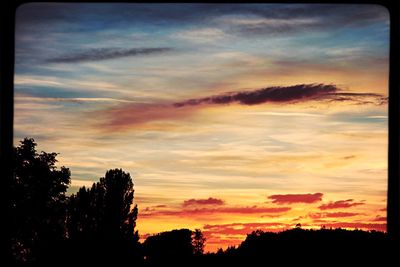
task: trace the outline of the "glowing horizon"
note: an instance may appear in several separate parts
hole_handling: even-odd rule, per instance
[[[40,150],[59,152],[59,164],[71,168],[72,175],[71,194],[82,186],[89,186],[103,176],[107,169],[121,168],[132,175],[135,186],[135,201],[139,209],[137,228],[142,238],[158,232],[181,228],[201,229],[207,238],[206,250],[215,251],[220,247],[239,244],[253,230],[279,231],[294,227],[299,223],[305,228],[336,227],[386,231],[388,81],[389,16],[385,8],[375,5],[185,4],[94,4],[36,3],[23,5],[18,9],[16,26],[15,105],[14,140],[16,145],[23,137],[34,137]]]

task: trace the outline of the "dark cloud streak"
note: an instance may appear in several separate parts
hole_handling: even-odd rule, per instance
[[[191,99],[183,102],[175,103],[174,106],[177,107],[189,106],[205,104],[222,104],[239,103],[245,105],[252,105],[261,104],[267,102],[283,102],[298,101],[303,99],[307,99],[335,92],[339,89],[335,85],[313,84],[301,84],[287,87],[270,87],[252,91],[227,93],[198,99]]]
[[[115,48],[102,48],[92,49],[82,52],[63,56],[51,58],[46,60],[46,62],[51,63],[73,63],[86,62],[99,61],[119,58],[137,56],[141,56],[157,54],[164,53],[172,50],[171,48],[165,47],[159,47],[157,48],[131,48],[127,49]]]
[[[380,94],[366,93],[343,93],[336,85],[314,84],[301,84],[285,87],[269,87],[252,91],[236,92],[230,92],[218,95],[195,99],[191,99],[181,102],[173,103],[174,107],[178,108],[188,106],[193,106],[211,104],[227,104],[238,103],[244,105],[255,105],[269,102],[282,103],[300,102],[312,100],[316,100],[334,102],[352,101],[356,104],[372,104],[381,105],[387,103],[387,98]]]

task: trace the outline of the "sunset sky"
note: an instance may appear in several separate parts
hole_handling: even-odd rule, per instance
[[[389,14],[383,7],[370,5],[187,4],[76,4],[45,3],[24,5],[18,9],[16,27],[15,104],[14,139],[16,146],[23,137],[33,137],[38,144],[38,151],[58,152],[59,165],[69,167],[72,173],[71,194],[82,186],[90,186],[112,168],[121,168],[132,175],[135,186],[135,201],[139,209],[137,228],[142,238],[154,233],[180,228],[201,229],[207,238],[206,251],[239,244],[249,232],[257,229],[277,231],[294,227],[298,223],[307,228],[334,227],[386,230],[388,57],[389,41]]]

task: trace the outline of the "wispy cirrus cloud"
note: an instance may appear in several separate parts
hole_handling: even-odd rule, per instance
[[[313,203],[318,202],[322,200],[323,194],[321,193],[316,193],[312,194],[308,193],[310,194],[292,194],[276,195],[272,195],[267,198],[272,199],[273,204],[274,203],[281,204],[302,203]]]
[[[319,207],[320,210],[325,210],[343,208],[349,208],[355,206],[363,205],[366,203],[360,202],[354,202],[354,200],[352,199],[348,199],[346,200],[341,200],[333,202],[330,202],[326,204],[324,204],[320,206]]]
[[[194,29],[182,31],[175,34],[177,38],[196,43],[206,43],[220,41],[220,40],[228,37],[226,33],[220,29],[216,28],[201,28],[199,29]]]
[[[76,63],[85,62],[100,61],[119,58],[137,56],[144,56],[164,53],[172,50],[172,48],[166,47],[151,47],[149,48],[100,48],[90,49],[81,52],[68,54],[60,56],[47,59],[46,62],[51,63]]]

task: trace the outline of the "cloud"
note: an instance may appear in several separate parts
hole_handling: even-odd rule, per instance
[[[312,219],[330,218],[335,218],[352,217],[358,215],[359,215],[359,213],[343,212],[334,212],[328,213],[330,212],[326,212],[324,213],[311,213],[307,216],[310,217]]]
[[[173,49],[166,47],[158,47],[156,48],[131,48],[127,49],[119,48],[102,48],[90,49],[79,53],[75,53],[71,54],[47,59],[46,62],[51,63],[74,63],[85,62],[100,61],[118,58],[137,56],[158,54],[167,52]]]
[[[298,5],[280,5],[273,7],[269,5],[269,9],[258,8],[258,10],[247,10],[250,12],[232,13],[221,16],[218,20],[225,24],[230,31],[246,36],[261,36],[297,34],[303,33],[309,31],[317,32],[330,30],[345,27],[360,27],[378,22],[388,21],[388,15],[386,10],[377,6],[369,6],[349,5],[347,9],[340,5],[311,5]]]
[[[195,206],[202,205],[224,205],[224,201],[223,200],[210,197],[207,199],[193,199],[185,200],[183,203],[183,207]]]
[[[164,103],[156,104],[134,103],[136,104],[123,104],[100,111],[96,111],[91,113],[92,116],[101,118],[103,119],[96,122],[101,129],[108,130],[121,130],[126,129],[134,125],[141,125],[150,122],[161,121],[165,121],[184,118],[192,115],[195,111],[193,107],[182,109],[175,109],[172,105]]]
[[[249,234],[254,231],[259,230],[267,231],[272,232],[278,232],[291,227],[289,225],[277,222],[263,222],[261,223],[237,223],[217,224],[211,225],[207,224],[203,226],[203,230],[202,231],[207,240],[206,245],[206,250],[211,251],[216,251],[220,248],[225,248],[229,246],[233,246],[238,245],[245,240],[247,234]]]
[[[268,18],[260,16],[226,16],[220,20],[231,27],[228,30],[237,33],[248,36],[249,35],[263,35],[261,36],[270,35],[280,35],[290,33],[297,33],[302,30],[309,28],[314,28],[321,23],[321,18]]]
[[[223,234],[226,235],[245,235],[251,233],[251,232],[259,229],[262,230],[271,230],[271,231],[275,228],[279,227],[279,230],[283,230],[281,229],[288,226],[286,224],[274,222],[268,223],[239,223],[221,224],[211,225],[207,224],[203,226],[203,232],[207,235]]]
[[[379,105],[383,105],[388,103],[388,97],[386,97],[380,94],[370,93],[334,93],[336,94],[328,95],[327,100],[331,102],[339,102],[350,101],[358,105],[372,104]]]
[[[266,25],[280,24],[286,20],[299,22],[301,27],[310,23],[301,23],[305,20],[316,20],[312,23],[317,25],[321,30],[334,28],[340,26],[364,26],[375,22],[388,20],[388,13],[384,8],[377,5],[351,5],[329,4],[314,4],[310,5],[304,4],[289,5],[253,4],[206,4],[202,3],[192,4],[180,4],[164,3],[140,4],[122,3],[105,5],[93,3],[86,5],[66,3],[31,3],[18,8],[17,17],[23,25],[41,24],[48,25],[65,22],[73,25],[93,20],[108,22],[101,24],[102,29],[126,26],[140,22],[152,25],[187,25],[215,23],[218,19],[224,21],[229,25],[268,24]],[[80,26],[80,29],[88,30],[99,26],[86,23]]]
[[[280,204],[303,203],[313,203],[321,201],[322,199],[323,194],[321,193],[316,193],[312,194],[294,194],[276,195],[272,195],[267,198],[274,200],[271,202],[275,203]]]
[[[27,96],[19,95],[21,96],[16,95],[15,99],[21,101],[37,102],[54,103],[62,102],[79,103],[95,103],[104,102],[125,103],[135,103],[136,101],[129,100],[123,99],[109,98],[87,97],[76,98],[74,97],[35,97]]]
[[[277,213],[283,213],[292,209],[289,207],[264,207],[252,206],[250,207],[232,207],[210,208],[203,208],[187,209],[179,210],[181,209],[171,210],[163,210],[157,211],[149,210],[145,210],[141,213],[141,217],[156,217],[165,216],[180,217],[207,216],[211,214],[254,214]]]
[[[186,101],[174,103],[174,106],[178,108],[186,106],[193,106],[211,104],[225,104],[238,103],[244,105],[254,105],[263,104],[268,102],[283,103],[293,103],[314,100],[332,102],[352,101],[356,104],[371,104],[382,105],[387,103],[387,97],[379,94],[369,93],[351,93],[341,92],[339,88],[335,85],[317,84],[297,84],[299,85],[287,86],[281,86],[269,87],[252,91],[232,92],[206,97],[186,100]]]
[[[268,102],[288,102],[305,100],[335,92],[339,89],[335,85],[313,84],[301,84],[284,87],[275,86],[277,87],[270,87],[252,91],[248,91],[227,93],[219,95],[196,99],[192,99],[174,104],[175,107],[181,107],[189,105],[214,104],[222,104],[239,103],[245,105],[251,105],[262,104]]]
[[[187,30],[179,32],[175,34],[176,37],[184,40],[193,42],[198,43],[203,43],[216,42],[221,40],[222,39],[227,38],[227,36],[221,29],[215,28],[199,28],[197,29]]]
[[[309,101],[318,101],[322,103],[340,102],[353,100],[352,104],[368,104],[372,103],[378,105],[385,103],[388,99],[379,94],[365,93],[349,93],[341,92],[339,88],[335,85],[327,84],[300,84],[291,86],[278,86],[249,91],[230,92],[212,96],[192,99],[179,102],[171,103],[166,102],[162,103],[140,104],[135,103],[129,104],[122,104],[112,108],[100,111],[102,120],[99,123],[103,129],[123,129],[131,126],[154,121],[179,119],[186,118],[194,114],[203,106],[214,105],[227,105],[231,104],[252,105],[258,105],[268,103],[278,103],[282,104],[289,103],[299,103]],[[94,115],[99,116],[98,111]]]
[[[354,200],[352,199],[348,199],[346,200],[341,200],[333,202],[329,202],[328,204],[324,204],[320,206],[319,207],[320,210],[325,210],[343,208],[349,208],[355,206],[363,205],[366,203],[358,202],[354,202]]]
[[[387,221],[387,217],[384,217],[377,215],[375,219],[372,221],[377,222],[386,222]]]

